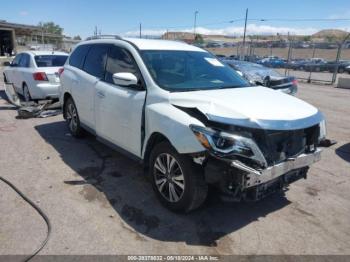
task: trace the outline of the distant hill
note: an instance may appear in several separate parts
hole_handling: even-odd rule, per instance
[[[312,38],[325,39],[329,38],[338,39],[342,39],[346,37],[348,33],[346,31],[335,29],[325,29],[327,30],[322,30],[312,35]]]
[[[329,42],[336,42],[343,39],[347,36],[348,32],[342,30],[336,29],[325,29],[311,35],[299,35],[293,36],[295,40],[304,41]],[[206,43],[211,41],[218,42],[237,42],[242,41],[242,36],[238,36],[234,37],[233,36],[217,35],[209,35],[201,34],[201,36]],[[194,37],[193,33],[187,32],[168,32],[160,37],[164,39],[177,40],[182,40],[188,42],[194,41]],[[259,38],[259,41],[266,41],[287,40],[287,35],[261,35],[257,36],[257,35],[252,36],[248,35],[248,42],[253,36],[253,40]]]

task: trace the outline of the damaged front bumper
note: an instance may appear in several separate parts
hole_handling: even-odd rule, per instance
[[[254,201],[259,200],[272,193],[285,188],[293,182],[302,178],[306,178],[307,172],[310,165],[320,160],[321,156],[321,150],[317,148],[314,152],[301,154],[294,158],[290,158],[278,164],[259,170],[252,168],[237,160],[231,160],[218,158],[210,155],[203,164],[204,168],[205,178],[208,183],[218,185],[225,199],[233,201],[250,200]]]
[[[307,167],[316,162],[320,160],[321,156],[321,149],[317,149],[312,153],[305,153],[298,156],[294,158],[290,158],[283,162],[259,171],[249,167],[238,161],[232,161],[231,166],[247,172],[247,181],[245,187],[251,187],[263,183],[265,183],[276,178],[293,170],[299,169],[305,167]]]

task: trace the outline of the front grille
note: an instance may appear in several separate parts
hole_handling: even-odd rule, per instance
[[[315,149],[318,141],[319,130],[319,126],[316,125],[311,127],[303,129],[282,131],[272,130],[255,130],[252,134],[254,139],[258,145],[260,149],[264,155],[269,166],[277,164],[284,161],[288,158],[291,158],[297,156],[310,150]]]

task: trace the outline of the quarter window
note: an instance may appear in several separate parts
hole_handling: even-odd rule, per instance
[[[22,54],[19,64],[20,67],[29,67],[30,60],[30,56],[27,54]]]
[[[84,65],[83,70],[90,74],[99,78],[104,78],[105,67],[107,58],[108,48],[109,50],[109,45],[103,45],[95,44],[97,45],[92,45],[90,50],[86,58]]]
[[[19,66],[20,60],[22,56],[22,54],[20,54],[16,55],[16,56],[12,62],[12,65],[15,66]]]
[[[81,69],[83,65],[85,58],[85,57],[88,52],[90,48],[90,45],[83,45],[79,46],[74,50],[69,59],[69,64],[74,67],[80,68]]]
[[[132,73],[140,80],[141,76],[136,63],[133,57],[132,56],[126,49],[115,46],[113,46],[110,50],[108,57],[106,68],[105,81],[109,83],[114,83],[113,80],[113,74],[118,73]]]

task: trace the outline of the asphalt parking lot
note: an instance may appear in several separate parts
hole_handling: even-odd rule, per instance
[[[159,204],[139,164],[106,147],[90,136],[76,140],[70,135],[61,115],[44,119],[16,119],[17,112],[5,99],[5,94],[1,86],[0,91],[0,175],[12,182],[45,211],[52,223],[52,236],[41,254],[209,254],[217,255],[232,254],[350,254],[350,106],[350,90],[339,89],[324,85],[300,84],[298,96],[321,109],[327,118],[328,137],[337,140],[337,144],[324,150],[322,160],[310,168],[308,179],[295,182],[284,195],[274,195],[256,203],[223,203],[212,193],[203,208],[187,215],[180,215],[169,212]],[[38,247],[46,233],[45,224],[33,209],[23,201],[8,187],[0,181],[0,254],[28,254]]]

